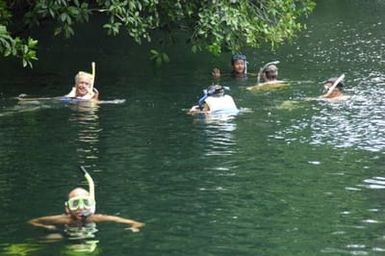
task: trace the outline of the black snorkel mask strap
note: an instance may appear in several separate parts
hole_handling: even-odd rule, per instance
[[[203,92],[203,96],[198,100],[198,104],[201,109],[202,107],[205,102],[205,101],[209,95],[208,94],[207,89],[204,89]]]
[[[232,63],[234,63],[234,61],[239,60],[243,60],[244,62],[244,72],[242,73],[247,74],[247,68],[249,61],[248,63],[247,59],[246,55],[245,55],[241,53],[237,54],[236,54],[232,56]]]
[[[222,87],[218,89],[216,88],[204,89],[203,92],[203,96],[198,100],[198,104],[201,108],[205,102],[205,101],[208,97],[216,94],[220,91],[222,91],[224,95],[226,90],[229,91],[230,89],[229,87],[225,86],[220,86]]]

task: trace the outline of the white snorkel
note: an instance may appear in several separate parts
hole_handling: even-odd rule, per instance
[[[257,79],[257,84],[261,83],[260,82],[260,77],[262,73],[268,66],[272,65],[276,65],[280,63],[280,61],[272,61],[267,63],[262,67],[260,68]]]
[[[86,179],[88,183],[89,189],[89,195],[91,203],[91,210],[90,210],[92,214],[94,214],[96,209],[95,192],[95,187],[94,182],[92,178],[85,168],[84,166],[80,166],[80,168]]]
[[[341,76],[337,78],[331,87],[330,86],[327,92],[323,97],[327,98],[327,97],[331,95],[331,94],[340,82],[342,82],[345,77],[345,76],[343,73]]]

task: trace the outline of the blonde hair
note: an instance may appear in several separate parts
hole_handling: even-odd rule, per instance
[[[91,82],[92,82],[93,78],[93,75],[89,73],[81,71],[80,71],[76,74],[75,79],[75,84],[77,84],[80,79],[80,77],[84,77],[85,78]]]

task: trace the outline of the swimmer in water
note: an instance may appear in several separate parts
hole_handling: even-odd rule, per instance
[[[232,73],[233,76],[237,78],[242,78],[246,76],[247,74],[247,67],[248,63],[246,55],[245,55],[241,53],[237,53],[239,54],[234,54],[231,59]],[[214,79],[218,79],[221,77],[221,73],[220,69],[216,68],[214,68],[212,72],[212,75]]]
[[[75,79],[75,84],[72,88],[71,92],[63,97],[72,98],[86,100],[98,100],[99,94],[99,93],[97,89],[93,87],[94,79],[94,75],[91,74],[86,72],[81,71],[76,74]]]
[[[341,77],[335,78],[331,78],[325,81],[323,85],[325,92],[326,93],[320,97],[322,98],[332,100],[344,100],[349,98],[350,96],[343,95],[343,91],[344,85],[343,83],[344,75],[339,76]]]
[[[191,114],[202,112],[206,113],[223,112],[239,112],[233,99],[230,95],[225,95],[225,87],[219,84],[210,86],[205,90],[203,92],[204,95],[199,99],[198,104],[192,107],[189,112]]]
[[[261,68],[258,74],[258,85],[261,80],[262,82],[263,83],[273,83],[278,81],[278,69],[276,65],[280,62],[279,61],[276,61],[268,63],[266,65]]]
[[[95,214],[95,208],[96,204],[94,196],[94,185],[92,179],[82,166],[82,169],[89,183],[90,191],[84,189],[79,187],[74,189],[69,192],[67,200],[64,205],[65,214],[46,216],[36,218],[28,221],[31,225],[44,228],[50,230],[58,230],[59,226],[64,226],[65,228],[72,227],[80,227],[99,222],[107,222],[107,221],[131,225],[127,229],[133,232],[139,232],[144,223],[116,216],[100,214]]]

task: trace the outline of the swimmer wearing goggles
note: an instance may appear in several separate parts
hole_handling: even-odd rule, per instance
[[[78,210],[81,209],[86,209],[90,210],[93,203],[91,199],[87,196],[77,196],[70,199],[66,202],[66,206],[72,211]]]
[[[89,187],[89,191],[79,187],[72,190],[68,195],[68,199],[65,203],[65,214],[46,216],[36,218],[29,221],[29,223],[37,227],[40,227],[51,230],[57,230],[59,226],[70,227],[78,227],[91,224],[89,223],[106,222],[115,222],[130,225],[127,229],[133,232],[139,232],[139,229],[145,224],[133,220],[111,215],[99,214],[94,213],[96,204],[95,199],[94,183],[91,177],[85,169],[81,167],[83,173],[88,182]]]

